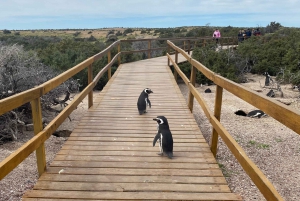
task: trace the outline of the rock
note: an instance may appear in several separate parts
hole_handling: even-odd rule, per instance
[[[211,93],[212,92],[210,88],[208,88],[203,92],[207,93]]]
[[[56,136],[57,137],[69,137],[72,132],[73,131],[67,130],[58,130],[60,131],[55,131],[52,135]]]
[[[278,99],[276,100],[286,105],[291,105],[291,103],[296,102],[294,100],[290,99]]]
[[[26,124],[26,130],[29,131],[34,131],[34,125],[32,124]]]

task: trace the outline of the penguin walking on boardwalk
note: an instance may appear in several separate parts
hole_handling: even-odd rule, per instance
[[[140,115],[142,115],[142,114],[147,112],[147,107],[148,105],[150,109],[151,107],[151,103],[149,99],[149,94],[153,93],[153,91],[149,88],[145,88],[141,93],[138,99],[137,103],[137,107]]]
[[[172,159],[173,155],[173,140],[172,136],[167,119],[163,116],[158,116],[152,120],[157,121],[158,127],[158,131],[153,141],[153,145],[154,147],[157,141],[159,142],[160,151],[159,155],[164,155],[164,154],[168,156],[168,158]]]

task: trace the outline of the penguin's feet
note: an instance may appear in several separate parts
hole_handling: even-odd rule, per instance
[[[144,113],[147,113],[147,111],[144,111]]]
[[[157,155],[163,156],[163,154],[164,153],[161,152],[157,153]]]

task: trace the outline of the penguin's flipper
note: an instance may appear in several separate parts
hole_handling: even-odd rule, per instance
[[[172,152],[168,152],[166,153],[168,158],[171,159],[172,159],[173,155],[173,153]]]
[[[154,138],[153,143],[153,147],[154,147],[158,139],[159,141],[160,137],[160,134],[158,132]]]
[[[147,98],[147,102],[149,106],[150,109],[151,107],[151,103],[149,99],[150,98]]]

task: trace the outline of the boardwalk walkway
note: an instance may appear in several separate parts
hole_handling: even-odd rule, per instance
[[[121,65],[104,89],[94,100],[94,105],[84,116],[79,124],[73,131],[71,136],[46,171],[40,178],[33,190],[26,192],[23,198],[24,201],[43,200],[167,200],[241,200],[241,196],[231,193],[220,169],[188,108],[185,100],[178,87],[168,66],[166,56],[153,59],[145,60]],[[158,146],[152,148],[152,141],[157,131],[156,122],[151,119],[161,114],[168,118],[174,141],[174,158],[161,157],[156,154],[159,150]],[[147,87],[151,88],[155,92],[149,96],[153,107],[144,115],[139,115],[136,106],[137,99],[142,90]]]

